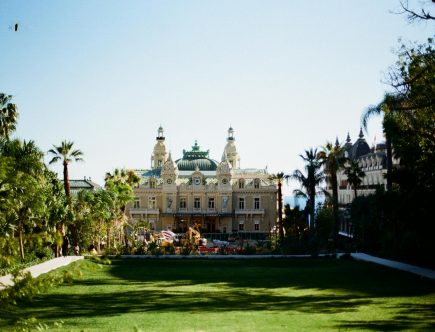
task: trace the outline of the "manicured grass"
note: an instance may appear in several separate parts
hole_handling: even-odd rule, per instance
[[[88,261],[73,263],[83,271],[83,277],[55,288],[29,302],[20,303],[17,309],[2,312],[0,319],[0,331],[13,330],[13,324],[21,318],[34,317],[50,326],[57,322],[64,321],[59,331],[188,331],[327,331],[380,330],[392,331],[409,330],[435,330],[435,283],[410,274],[362,262],[325,259],[218,260],[113,260],[111,265],[101,265]]]

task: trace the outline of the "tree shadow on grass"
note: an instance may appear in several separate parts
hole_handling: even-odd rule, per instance
[[[181,282],[194,285],[222,282],[236,288],[268,288],[272,289],[281,288],[332,290],[340,290],[360,295],[379,297],[392,296],[416,296],[435,293],[435,281],[424,279],[412,274],[369,263],[353,261],[342,261],[334,259],[280,259],[258,260],[220,260],[216,261],[206,260],[202,261],[194,260],[171,261],[155,260],[114,260],[109,273],[118,279],[141,282],[154,282],[158,281],[175,282]]]
[[[349,314],[350,320],[336,322],[339,328],[374,330],[400,330],[413,328],[419,321],[419,329],[431,329],[435,321],[433,303],[425,304],[401,303],[395,320],[361,321],[351,321],[352,314],[362,306],[383,304],[387,305],[390,297],[414,297],[435,293],[435,283],[404,273],[360,262],[329,260],[309,260],[197,261],[127,260],[114,260],[110,266],[104,266],[103,270],[90,276],[83,279],[62,287],[71,287],[71,291],[55,292],[40,295],[34,301],[21,303],[18,310],[4,311],[4,317],[0,321],[0,331],[2,326],[9,326],[22,317],[36,317],[41,320],[62,320],[70,318],[83,318],[116,316],[128,313],[209,312],[250,311],[265,311],[330,314],[343,313]],[[292,294],[289,289],[308,291],[298,293]]]
[[[350,313],[356,310],[360,305],[369,305],[372,301],[365,299],[356,299],[352,296],[292,296],[272,295],[265,291],[247,292],[228,290],[217,292],[199,292],[181,291],[157,292],[153,290],[135,291],[125,291],[105,293],[67,294],[47,294],[35,299],[32,303],[22,303],[20,312],[15,313],[11,312],[8,318],[9,324],[23,315],[30,317],[34,316],[42,320],[58,320],[76,317],[115,316],[128,313],[207,312],[252,311],[289,311],[305,313],[309,312],[324,313],[346,312]]]

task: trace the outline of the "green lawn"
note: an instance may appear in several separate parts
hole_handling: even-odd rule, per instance
[[[31,302],[20,303],[17,309],[12,311],[1,310],[0,331],[14,330],[14,322],[22,318],[34,317],[51,327],[54,323],[64,321],[59,331],[259,331],[325,331],[384,330],[389,331],[412,330],[435,330],[435,283],[413,275],[367,263],[330,259],[215,260],[113,260],[111,265],[101,265],[88,261],[83,261],[72,264],[80,267],[83,277],[70,284],[63,284],[36,298]]]

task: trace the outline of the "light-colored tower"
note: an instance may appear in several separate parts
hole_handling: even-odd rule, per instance
[[[231,126],[228,130],[228,132],[227,143],[224,150],[224,154],[226,158],[230,164],[232,168],[233,169],[239,169],[240,167],[240,159],[235,143],[234,131],[232,127]]]
[[[151,157],[151,168],[154,169],[161,169],[167,159],[168,155],[167,149],[166,149],[164,133],[162,126],[161,125],[158,129],[158,134],[156,138],[157,143],[156,144],[154,148],[153,153]]]

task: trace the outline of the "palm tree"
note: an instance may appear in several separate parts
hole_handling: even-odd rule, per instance
[[[387,93],[379,104],[375,106],[370,106],[362,115],[361,119],[361,123],[364,129],[367,130],[368,121],[371,117],[375,116],[384,115],[383,124],[383,129],[385,137],[386,142],[387,166],[387,173],[386,177],[387,181],[387,191],[392,191],[392,180],[391,176],[392,170],[392,151],[391,136],[393,131],[393,127],[392,125],[393,121],[392,116],[395,109],[400,108],[399,105],[403,102],[397,96]]]
[[[105,176],[105,180],[106,182],[110,180],[114,183],[125,183],[131,186],[132,188],[138,186],[140,182],[140,178],[136,173],[134,170],[128,169],[130,170],[120,169],[115,169],[113,173],[107,172]]]
[[[0,136],[8,140],[11,133],[16,129],[16,125],[18,116],[17,108],[15,104],[9,103],[13,96],[4,94],[5,93],[0,93]]]
[[[113,173],[106,173],[105,180],[105,188],[113,194],[115,207],[114,208],[114,217],[116,225],[124,235],[124,242],[127,243],[126,235],[127,217],[125,214],[126,206],[128,203],[134,199],[134,193],[132,188],[138,186],[140,182],[140,178],[133,170],[115,169]],[[123,236],[120,233],[120,240]],[[108,239],[110,234],[108,229]],[[109,247],[111,243],[108,241]]]
[[[45,182],[44,175],[45,166],[42,160],[43,154],[33,141],[23,141],[15,139],[13,140],[0,140],[0,156],[6,157],[13,162],[13,173],[9,175],[8,182],[8,195],[2,203],[8,207],[6,218],[11,222],[17,233],[20,253],[22,259],[24,259],[24,236],[26,229],[32,229],[36,220],[38,220],[44,213],[45,206],[43,190],[43,186]]]
[[[347,177],[347,180],[354,190],[354,198],[358,197],[357,196],[357,190],[360,185],[362,182],[362,178],[365,177],[365,173],[361,168],[356,160],[351,160],[350,163],[345,166],[344,173]]]
[[[343,165],[345,159],[343,155],[343,149],[337,140],[335,145],[329,142],[326,143],[326,144],[318,154],[318,157],[323,165],[326,173],[328,177],[328,181],[331,187],[332,191],[332,203],[334,222],[334,234],[336,245],[338,240],[339,221],[338,202],[338,186],[337,173]]]
[[[317,189],[320,185],[325,179],[324,173],[321,170],[321,162],[318,158],[317,149],[312,150],[314,149],[305,150],[305,155],[299,155],[306,163],[305,167],[306,175],[299,170],[294,171],[290,178],[297,181],[301,185],[301,189],[297,189],[292,192],[297,196],[295,197],[303,197],[307,199],[307,203],[309,208],[310,218],[310,222],[309,226],[314,221],[315,207],[315,200],[316,194],[320,193]]]
[[[75,161],[82,161],[84,160],[80,157],[84,154],[79,150],[73,150],[73,142],[63,140],[60,146],[54,146],[53,144],[54,149],[49,150],[48,152],[53,155],[52,160],[48,163],[50,164],[54,163],[62,159],[63,165],[63,172],[65,193],[68,198],[70,197],[70,188],[68,170],[68,166],[70,162]]]
[[[277,184],[278,188],[278,193],[277,191],[278,197],[277,196],[278,206],[278,216],[279,230],[280,240],[282,241],[284,237],[283,222],[282,212],[283,208],[282,195],[282,185],[283,181],[287,179],[289,177],[282,172],[280,172],[276,174],[272,174],[269,178],[270,181],[272,181]]]

